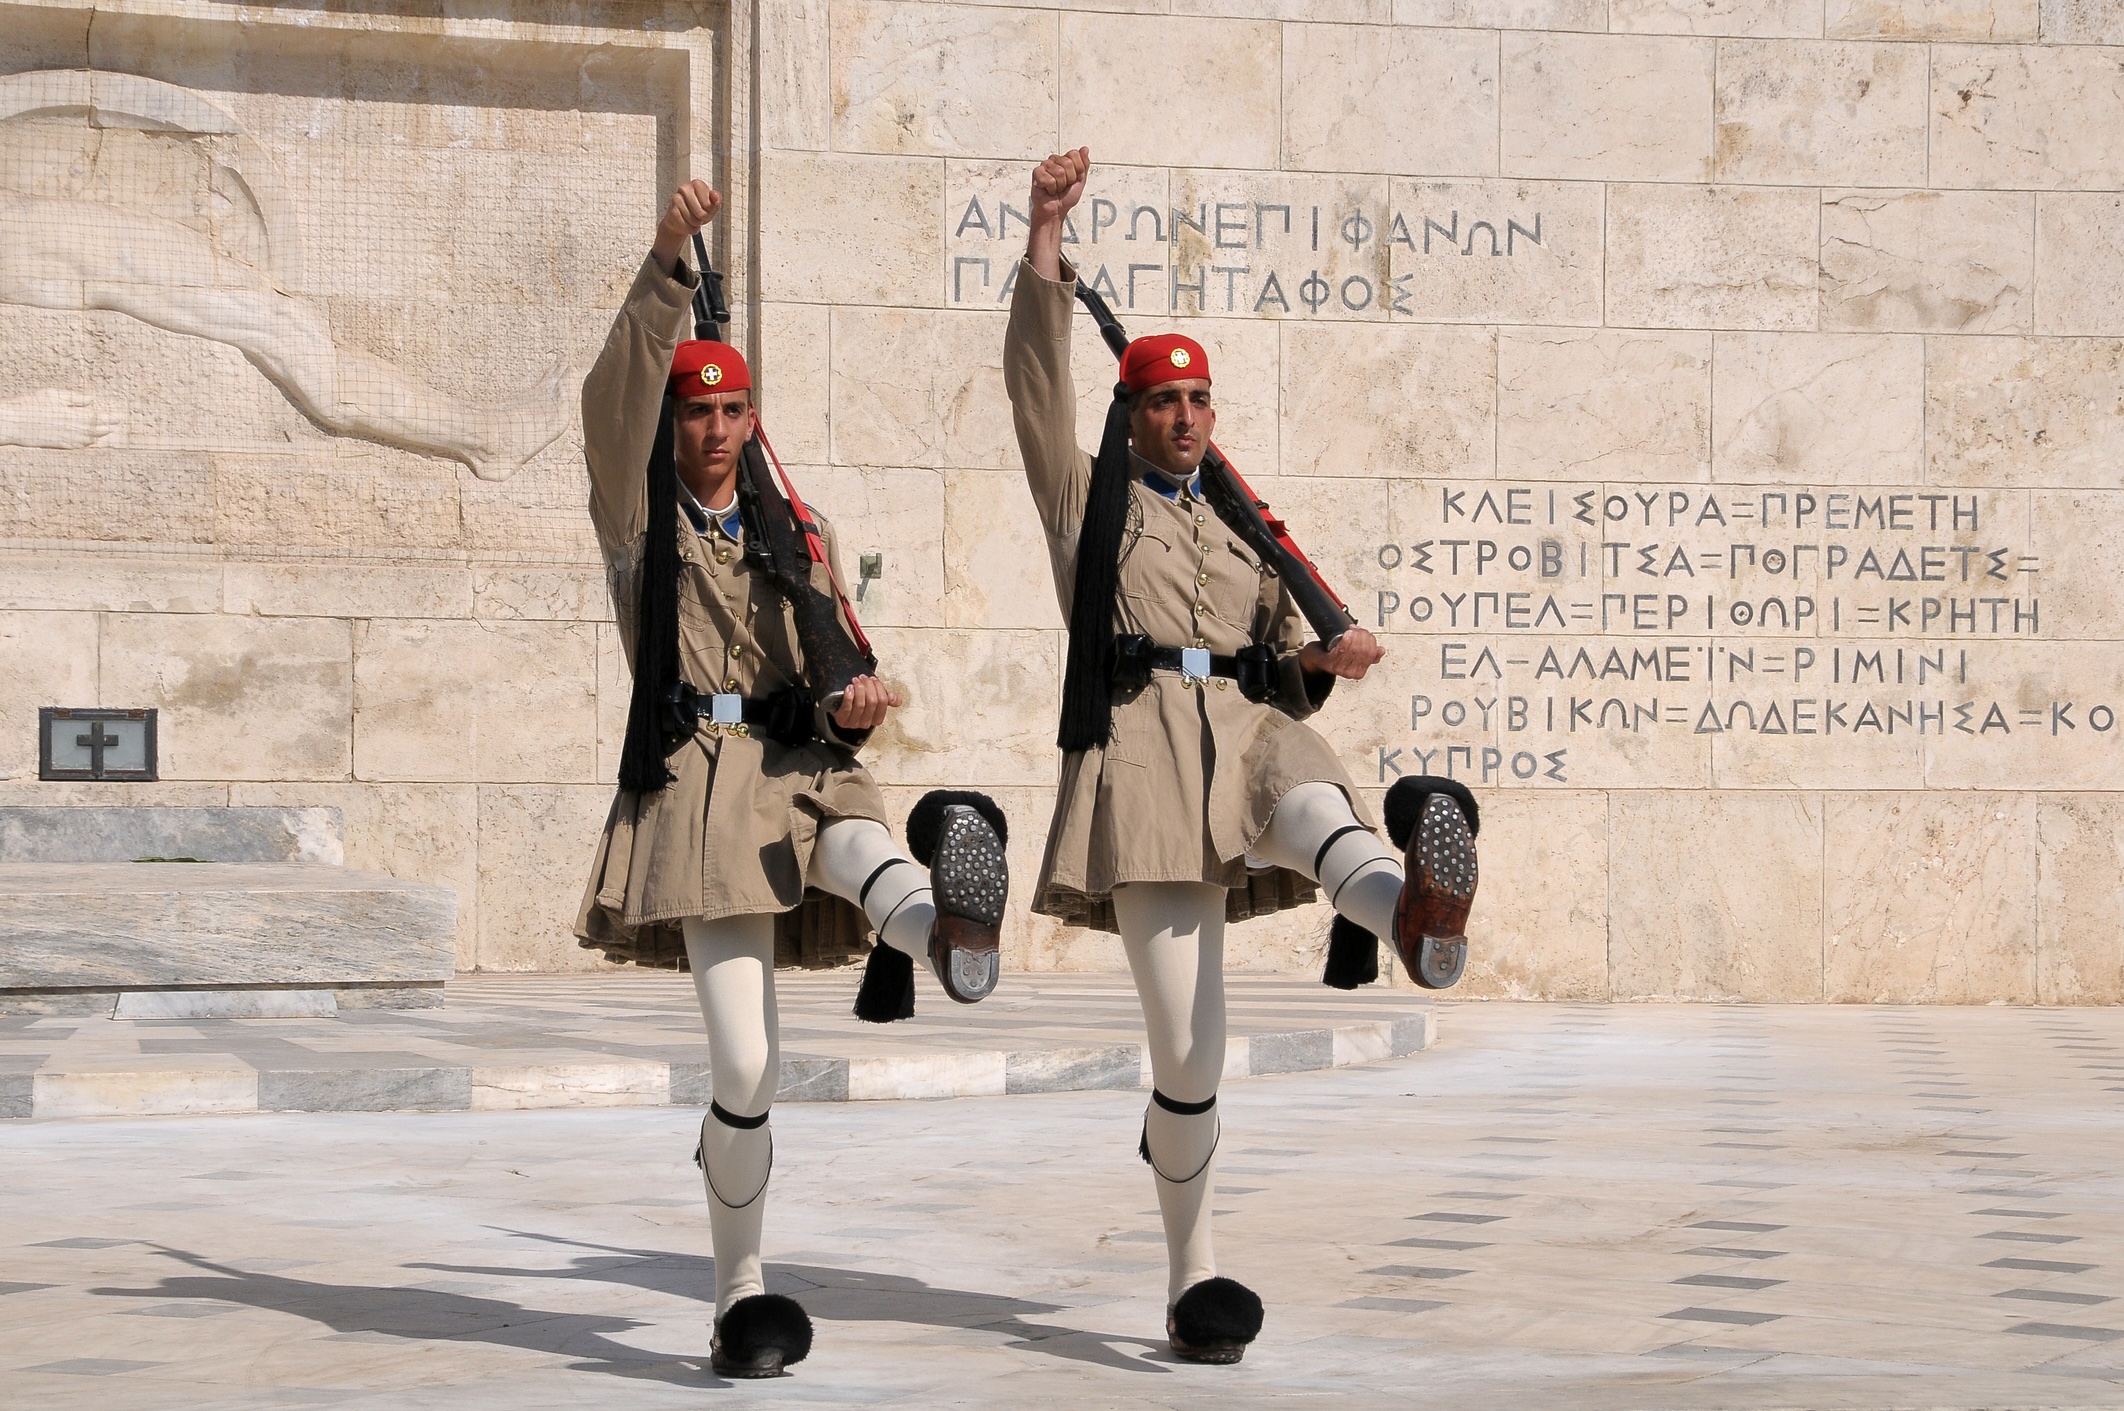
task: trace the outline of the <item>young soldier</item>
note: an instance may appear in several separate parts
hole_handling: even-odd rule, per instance
[[[1474,891],[1473,800],[1446,779],[1403,780],[1389,810],[1408,815],[1410,887],[1401,857],[1379,841],[1332,749],[1301,720],[1322,705],[1336,679],[1361,679],[1384,655],[1373,635],[1351,624],[1329,646],[1304,642],[1303,621],[1283,586],[1203,498],[1201,477],[1216,419],[1208,355],[1195,340],[1171,334],[1131,342],[1096,462],[1077,448],[1069,346],[1075,275],[1059,258],[1064,218],[1083,194],[1089,149],[1049,157],[1033,173],[1029,246],[1014,289],[1003,365],[1019,441],[1071,632],[1059,743],[1064,752],[1057,805],[1034,901],[1035,911],[1121,935],[1143,1008],[1155,1082],[1141,1149],[1152,1169],[1169,1249],[1168,1337],[1186,1361],[1237,1362],[1262,1324],[1261,1300],[1237,1282],[1215,1277],[1209,1206],[1220,1127],[1214,1104],[1226,1048],[1221,953],[1224,924],[1311,901],[1317,883],[1338,913],[1337,948],[1354,939],[1376,959],[1376,936],[1388,936],[1417,982],[1438,988],[1456,981],[1465,957],[1464,919]]]
[[[713,1097],[697,1149],[709,1205],[718,1289],[712,1368],[735,1377],[775,1376],[809,1352],[811,1324],[793,1300],[764,1292],[759,1255],[764,1198],[773,1156],[767,1116],[780,1074],[773,972],[778,929],[803,953],[846,948],[868,924],[879,935],[857,1014],[887,1020],[912,1011],[912,957],[925,958],[952,999],[971,1004],[994,989],[1005,886],[1001,814],[981,795],[933,793],[918,804],[908,830],[927,872],[891,841],[882,795],[853,753],[902,699],[868,671],[847,681],[833,700],[817,663],[863,656],[863,639],[841,596],[834,531],[765,480],[751,372],[736,348],[714,340],[679,341],[699,275],[681,262],[685,242],[715,217],[721,195],[696,180],[676,191],[582,393],[591,510],[634,683],[619,783],[576,927],[584,945],[633,963],[691,968],[709,1036]]]

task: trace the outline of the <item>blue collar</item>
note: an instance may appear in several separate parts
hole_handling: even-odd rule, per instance
[[[1181,488],[1185,489],[1191,499],[1200,499],[1200,471],[1193,474],[1183,487],[1175,485],[1171,479],[1162,472],[1152,468],[1141,473],[1141,482],[1154,492],[1171,501],[1177,501]]]
[[[720,529],[723,536],[734,542],[741,542],[742,520],[739,508],[735,500],[727,510],[717,515],[700,506],[696,498],[682,486],[681,506],[696,533],[705,536],[710,532],[711,522]]]

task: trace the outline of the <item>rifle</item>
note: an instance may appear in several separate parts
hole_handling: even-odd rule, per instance
[[[1204,497],[1222,520],[1276,573],[1324,647],[1331,649],[1355,618],[1291,537],[1285,524],[1273,515],[1212,442],[1203,458],[1201,480]],[[1079,279],[1075,294],[1092,315],[1103,339],[1118,360],[1124,357],[1130,340],[1103,297]]]
[[[817,524],[780,465],[761,426],[740,450],[736,489],[745,538],[744,551],[792,607],[809,689],[818,693],[828,714],[838,709],[849,682],[860,676],[876,674],[876,659],[835,580],[832,596],[812,584],[812,565],[825,564],[832,579],[832,568]],[[701,280],[693,295],[696,339],[720,340],[720,326],[731,321],[720,275],[710,262],[702,236],[696,231],[692,238]]]

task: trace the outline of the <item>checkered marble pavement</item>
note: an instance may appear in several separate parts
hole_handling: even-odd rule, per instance
[[[1419,1057],[1228,1085],[1217,1187],[1221,1270],[1263,1293],[1268,1327],[1238,1368],[1183,1367],[1160,1349],[1164,1272],[1149,1177],[1133,1153],[1143,1095],[1118,1092],[780,1107],[766,1247],[770,1284],[803,1300],[819,1327],[815,1353],[787,1380],[726,1387],[705,1369],[712,1264],[687,1112],[657,1109],[32,1122],[0,1128],[10,1214],[0,1238],[0,1402],[42,1408],[701,1407],[1235,1408],[1309,1406],[1584,1409],[2124,1407],[2124,1011],[1443,1004],[1440,1045]]]
[[[0,1017],[0,1118],[177,1115],[271,1111],[483,1110],[556,1106],[707,1105],[708,1051],[691,982],[685,975],[471,977],[451,982],[439,1010],[344,1010],[332,1018],[138,1021],[93,1017]],[[914,1019],[883,1026],[860,1024],[850,1012],[859,971],[778,973],[785,1102],[998,1095],[1141,1086],[1148,1082],[1137,1000],[1125,975],[1006,975],[997,993],[976,1006],[957,1005],[923,982]],[[1226,979],[1232,1032],[1225,1072],[1232,1077],[1326,1068],[1419,1051],[1434,1033],[1431,1007],[1410,987],[1341,992],[1295,977],[1235,975]]]

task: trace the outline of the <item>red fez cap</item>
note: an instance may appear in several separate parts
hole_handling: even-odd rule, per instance
[[[670,392],[680,399],[739,391],[751,391],[753,384],[749,368],[743,356],[735,347],[718,341],[690,340],[680,343],[676,348],[670,373]]]
[[[1164,382],[1195,379],[1209,381],[1211,376],[1207,356],[1200,344],[1185,335],[1163,334],[1137,338],[1130,342],[1122,359],[1121,380],[1133,395]]]

